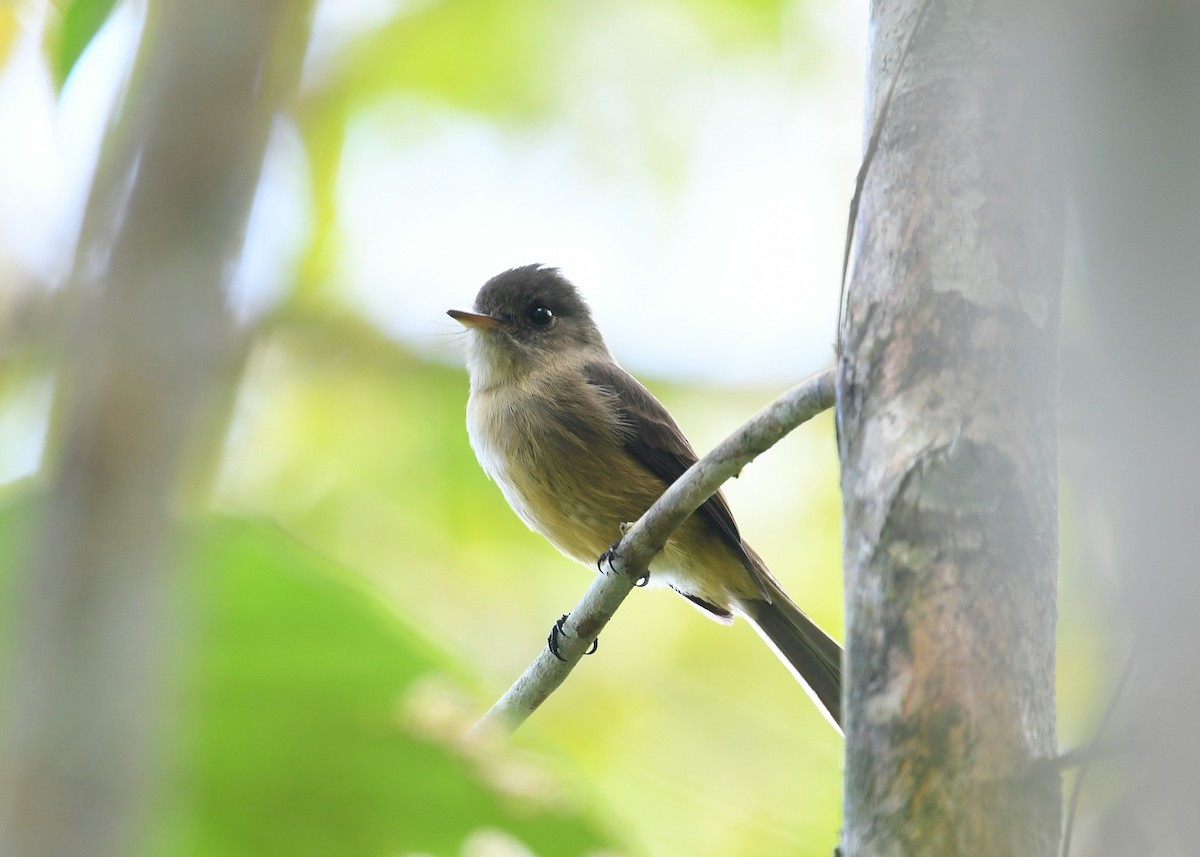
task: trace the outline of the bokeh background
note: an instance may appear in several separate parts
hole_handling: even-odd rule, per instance
[[[229,301],[249,337],[199,501],[188,504],[174,570],[179,582],[165,738],[150,739],[159,772],[140,827],[140,850],[155,855],[828,855],[837,841],[842,743],[748,626],[718,627],[671,593],[637,591],[603,635],[598,649],[509,745],[461,747],[457,738],[538,653],[550,624],[583,593],[589,578],[517,521],[475,463],[465,433],[461,334],[443,311],[469,307],[478,286],[501,269],[536,261],[558,266],[585,292],[616,355],[664,401],[702,452],[787,386],[831,362],[846,214],[861,146],[866,6],[829,0],[621,0],[603,5],[530,0],[324,0],[318,3],[296,103],[275,120],[243,250],[230,266]],[[0,590],[6,633],[21,610],[19,572],[46,466],[54,461],[55,349],[41,324],[64,289],[98,151],[127,85],[145,14],[139,3],[12,1],[0,8]],[[783,441],[726,488],[742,529],[796,600],[840,639],[840,502],[832,419],[827,415]],[[1109,611],[1079,570],[1103,565],[1103,545],[1077,536],[1078,508],[1067,481],[1059,684],[1064,744],[1088,735],[1110,642],[1095,632]]]

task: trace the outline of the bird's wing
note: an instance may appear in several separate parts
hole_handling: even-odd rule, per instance
[[[584,375],[589,383],[610,395],[619,413],[622,440],[627,451],[651,472],[670,486],[699,458],[667,410],[643,385],[617,365],[605,362],[594,362],[584,366]],[[698,514],[709,523],[740,559],[766,601],[770,601],[770,588],[765,579],[768,575],[757,556],[744,545],[731,512],[722,494],[718,492],[710,497],[698,510]]]

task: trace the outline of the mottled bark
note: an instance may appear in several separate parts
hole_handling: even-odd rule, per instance
[[[843,466],[847,611],[845,818],[842,849],[846,857],[904,855],[1039,857],[1056,853],[1061,801],[1057,777],[1031,777],[1029,763],[1056,754],[1054,683],[1057,555],[1056,358],[1061,270],[1062,198],[1041,151],[1015,23],[992,6],[934,3],[924,20],[900,76],[876,158],[866,179],[843,326],[838,385],[839,442]],[[867,126],[876,114],[921,3],[873,3]]]
[[[155,771],[167,667],[178,640],[171,604],[170,549],[179,478],[206,423],[218,379],[230,356],[234,330],[224,289],[240,247],[273,116],[297,78],[307,25],[306,4],[274,0],[165,1],[150,4],[145,42],[126,107],[105,153],[93,187],[71,283],[74,312],[59,377],[55,447],[48,463],[49,489],[21,582],[15,657],[0,776],[0,852],[8,857],[104,856],[134,853]]]

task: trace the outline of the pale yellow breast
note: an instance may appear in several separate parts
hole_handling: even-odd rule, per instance
[[[636,520],[663,490],[664,484],[634,461],[620,444],[617,421],[600,392],[580,381],[577,385],[561,378],[541,377],[482,391],[473,391],[468,404],[468,427],[473,448],[484,470],[498,483],[510,505],[531,528],[543,535],[565,554],[589,565],[620,535],[620,523]]]

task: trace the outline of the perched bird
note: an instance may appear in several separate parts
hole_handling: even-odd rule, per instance
[[[477,294],[473,312],[450,310],[449,315],[470,330],[467,363],[470,379],[467,421],[470,442],[483,469],[499,486],[515,513],[568,557],[592,566],[621,533],[622,523],[635,521],[698,457],[663,404],[615,361],[579,292],[555,268],[532,265],[507,270],[487,282]],[[717,621],[731,623],[736,613],[746,617],[792,670],[836,727],[841,723],[841,648],[791,601],[757,555],[741,537],[725,499],[718,492],[684,523],[650,564],[650,584],[672,588]]]

